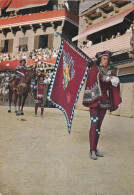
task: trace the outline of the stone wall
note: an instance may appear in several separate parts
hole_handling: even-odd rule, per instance
[[[111,113],[113,115],[127,117],[131,118],[133,117],[134,119],[134,83],[124,83],[120,85],[121,92],[122,102],[117,110]],[[76,109],[83,110],[89,110],[89,108],[84,107],[82,104],[83,95],[85,87],[85,85],[84,85],[79,96],[79,97],[78,101],[76,105]],[[0,96],[0,105],[8,105],[8,96]],[[25,106],[34,106],[34,101],[33,97],[29,96],[28,95]],[[13,106],[13,103],[12,104]]]
[[[114,113],[111,114],[116,114],[118,111],[118,115],[126,117],[134,117],[134,83],[124,83],[126,84],[121,84],[121,90],[122,102],[118,110]]]
[[[0,35],[0,42],[1,44],[1,40],[13,40],[13,53],[17,53],[18,51],[19,39],[25,37],[29,38],[28,39],[28,51],[32,51],[33,50],[35,45],[34,46],[35,42],[35,36],[44,35],[52,34],[54,35],[53,46],[55,48],[60,47],[61,40],[59,35],[58,37],[55,36],[56,32],[53,28],[54,27],[48,27],[45,32],[40,28],[35,32],[31,29],[27,30],[25,34],[21,31],[17,31],[15,37],[12,32],[7,33],[6,38],[1,32]],[[61,32],[62,30],[62,26],[58,26],[57,31],[57,32]]]
[[[9,104],[9,99],[7,94],[6,96],[0,95],[0,96],[0,105],[8,106]],[[25,106],[29,107],[33,107],[35,103],[34,100],[34,98],[33,97],[29,95],[27,99],[26,98]],[[12,107],[14,107],[14,103],[12,100]],[[13,98],[14,100],[14,97]],[[17,103],[17,105],[18,105],[18,104]]]

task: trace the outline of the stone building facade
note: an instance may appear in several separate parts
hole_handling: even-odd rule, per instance
[[[81,2],[80,6],[79,19],[79,34],[72,39],[84,53],[85,53],[94,61],[96,61],[95,54],[100,51],[109,50],[113,53],[110,65],[114,70],[116,74],[120,79],[121,85],[121,92],[123,101],[118,110],[114,114],[122,116],[134,117],[134,25],[133,27],[134,19],[134,8],[133,1],[118,1],[104,0],[92,1],[86,0]],[[82,102],[84,87],[83,87],[79,100],[77,104],[77,108],[86,109],[82,106]]]
[[[13,0],[10,4],[9,0],[7,2],[6,7],[2,7],[2,2],[6,1],[2,0],[0,7],[1,11],[0,24],[0,52],[7,52],[11,54],[17,53],[20,50],[25,52],[30,51],[34,49],[44,48],[48,47],[49,48],[58,48],[60,45],[60,37],[55,36],[57,32],[63,33],[65,35],[70,39],[78,33],[78,19],[77,15],[78,9],[77,10],[70,6],[71,0],[66,8],[67,3],[62,0],[51,1],[47,0],[46,1],[38,0],[40,1],[34,0],[36,4],[30,5],[27,0],[27,4],[25,6],[21,4],[16,6],[15,1],[17,0]],[[74,4],[77,8],[79,5],[79,1],[74,1]]]
[[[79,6],[80,0],[67,1],[69,0],[31,0],[33,1],[28,0],[24,1],[16,0],[0,0],[0,55],[8,54],[12,57],[10,58],[14,60],[14,56],[20,52],[23,57],[25,53],[27,60],[30,52],[34,50],[39,51],[40,48],[45,49],[45,48],[52,51],[59,48],[61,43],[61,37],[57,36],[57,32],[65,35],[70,40],[78,34],[78,18]],[[8,103],[8,97],[0,96],[0,104],[7,105]],[[29,97],[27,100],[26,105],[34,105],[32,97]],[[11,59],[10,62],[6,63],[7,67],[1,70],[1,66],[0,71],[11,71],[6,69],[12,66],[9,66]],[[45,61],[45,66],[50,64]],[[47,68],[48,71],[52,68]],[[0,60],[0,67],[2,63]],[[19,63],[19,59],[17,62]],[[28,59],[27,63],[28,66]]]

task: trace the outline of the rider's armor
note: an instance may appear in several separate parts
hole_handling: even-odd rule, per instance
[[[27,71],[27,67],[24,65],[20,65],[22,64],[18,65],[16,68],[15,75],[14,86],[14,88],[15,90],[18,83],[21,76],[25,77]]]
[[[21,76],[19,75],[25,76],[25,75],[27,71],[27,67],[24,65],[18,65],[16,68],[15,74],[16,72],[16,77],[19,78]]]

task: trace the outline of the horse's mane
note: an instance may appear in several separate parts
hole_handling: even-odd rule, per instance
[[[27,73],[23,80],[24,83],[30,83],[33,75],[34,70],[35,72],[35,77],[36,75],[36,69],[34,68],[29,68]]]

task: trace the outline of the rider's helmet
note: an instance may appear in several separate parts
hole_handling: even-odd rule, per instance
[[[23,60],[26,64],[26,61],[23,57],[20,61],[20,64]]]

